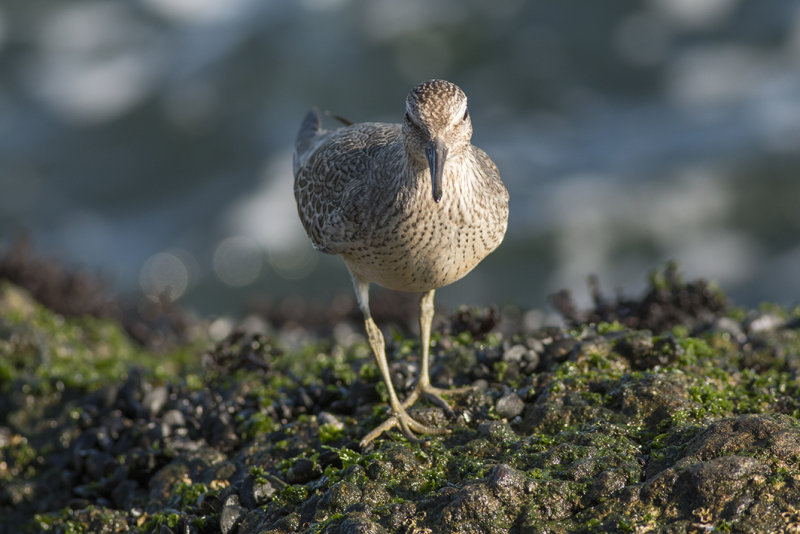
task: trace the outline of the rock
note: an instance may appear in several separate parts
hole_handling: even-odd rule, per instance
[[[240,505],[238,496],[234,494],[227,496],[224,502],[219,521],[222,534],[233,534],[236,530],[240,521],[242,520],[247,512],[247,510]]]
[[[697,496],[697,504],[704,507],[708,507],[715,516],[719,516],[728,504],[740,497],[740,493],[746,490],[746,485],[751,487],[746,491],[758,491],[770,473],[770,468],[766,463],[750,457],[733,455],[715,458],[689,466],[687,470],[692,478],[692,484]]]
[[[516,439],[517,437],[515,433],[507,421],[492,421],[485,426],[485,431],[491,440],[502,443],[505,442],[510,442]]]
[[[498,416],[507,419],[512,419],[518,415],[521,414],[525,406],[522,400],[516,392],[509,392],[496,401],[495,409]]]
[[[623,414],[650,422],[655,422],[661,420],[669,414],[679,409],[689,408],[690,404],[686,381],[679,376],[655,374],[650,374],[637,379],[620,381],[616,387],[609,392],[610,395]]]
[[[111,496],[113,502],[116,508],[121,509],[131,509],[132,501],[138,488],[138,484],[134,480],[125,479],[120,482],[112,489]]]
[[[328,530],[332,534],[383,534],[387,532],[387,530],[367,517],[349,517],[345,519],[338,525]]]
[[[594,478],[584,498],[584,502],[588,504],[594,504],[616,492],[624,488],[627,482],[625,474],[620,469],[609,469],[601,472]]]
[[[514,332],[510,326],[478,343],[437,330],[431,361],[444,385],[473,383],[481,388],[464,395],[447,395],[453,415],[422,399],[408,410],[417,421],[450,430],[411,444],[394,428],[362,451],[357,441],[387,416],[372,355],[363,339],[351,346],[338,346],[325,330],[317,334],[295,323],[275,323],[276,340],[243,336],[212,351],[208,367],[176,377],[165,374],[164,355],[132,350],[143,368],[104,378],[109,384],[74,383],[73,366],[93,377],[108,364],[86,367],[95,356],[125,357],[117,349],[86,353],[81,347],[104,334],[87,328],[91,321],[58,318],[34,304],[27,323],[15,326],[16,314],[0,315],[0,476],[0,531],[100,532],[109,534],[147,530],[184,534],[286,532],[426,532],[683,531],[784,532],[800,525],[800,446],[799,325],[796,311],[768,314],[786,319],[768,324],[760,311],[742,323],[740,313],[705,318],[706,306],[696,299],[703,318],[660,333],[629,328],[623,319],[639,316],[653,325],[672,325],[681,312],[681,301],[662,294],[645,315],[617,307],[588,317],[606,322]],[[406,387],[419,376],[417,340],[391,339],[392,371]],[[293,330],[302,331],[288,358],[272,357]],[[340,319],[360,333],[362,325],[345,314],[358,311],[353,303]],[[58,329],[55,337],[35,323],[39,315]],[[79,341],[64,347],[51,339],[72,336]],[[322,440],[321,425],[339,429]],[[161,370],[156,374],[146,369],[150,358]],[[61,367],[69,370],[69,376],[50,376]],[[669,303],[668,313],[658,312],[658,303]]]
[[[771,457],[790,463],[793,458],[800,458],[800,430],[791,417],[780,415],[749,414],[724,419],[714,422],[687,443],[683,457],[704,460],[712,459],[724,455],[751,455],[763,451],[769,451]]]
[[[510,348],[503,352],[502,361],[509,362],[518,362],[522,361],[523,357],[528,351],[528,350],[525,346],[520,344],[517,344],[510,347]]]
[[[248,476],[243,483],[239,494],[243,505],[248,508],[254,508],[265,503],[277,493],[278,489],[269,478],[256,482],[252,476]]]
[[[171,428],[180,428],[186,426],[186,420],[184,414],[179,410],[175,409],[171,409],[164,413],[162,417],[162,424],[166,425]]]
[[[318,421],[320,425],[326,424],[338,429],[344,429],[344,423],[338,418],[334,415],[328,412],[323,411],[319,413],[318,417]]]
[[[238,526],[237,534],[259,534],[268,530],[265,524],[265,519],[263,511],[256,509],[247,512],[242,519]]]
[[[615,347],[619,353],[629,360],[632,368],[638,370],[644,370],[653,368],[657,366],[666,366],[671,364],[683,354],[683,350],[671,335],[663,335],[656,339],[647,331],[634,331],[616,341]]]
[[[520,504],[521,500],[525,493],[527,482],[525,476],[518,471],[505,464],[500,464],[493,469],[488,478],[488,485],[492,490],[497,498],[502,502],[516,506]]]
[[[442,532],[474,532],[495,533],[499,534],[508,532],[513,522],[506,518],[500,501],[492,495],[492,491],[484,484],[476,483],[467,485],[456,492],[442,510],[436,522]]]
[[[287,482],[291,484],[304,484],[319,477],[321,474],[315,467],[313,463],[309,460],[302,458],[297,460],[287,472]]]
[[[715,518],[730,521],[740,521],[744,524],[774,524],[779,520],[770,507],[754,517],[757,509],[785,496],[788,500],[800,499],[800,494],[793,489],[768,496],[775,489],[770,489],[769,479],[776,476],[776,471],[766,462],[751,455],[770,451],[770,457],[790,462],[800,456],[800,430],[790,417],[751,414],[729,418],[714,422],[688,442],[682,455],[670,466],[656,473],[648,475],[641,492],[643,501],[659,507],[676,502],[691,510],[700,510],[707,521]]]
[[[759,313],[755,314],[750,314],[744,324],[745,328],[749,334],[759,334],[777,329],[785,324],[785,320],[773,313]]]
[[[168,392],[166,386],[158,386],[151,389],[144,397],[141,404],[144,410],[152,417],[158,414],[166,403],[168,398]]]
[[[332,486],[323,496],[320,502],[320,505],[329,509],[334,513],[338,512],[341,513],[345,511],[351,506],[361,501],[362,497],[362,491],[357,487],[351,483],[344,481],[339,481]]]
[[[86,472],[89,478],[96,480],[99,480],[111,472],[114,468],[116,464],[114,458],[109,454],[105,452],[97,450],[89,450],[84,459],[84,464]]]
[[[556,364],[567,360],[572,353],[578,348],[579,341],[573,337],[564,335],[559,333],[559,336],[550,343],[545,345],[542,357],[542,361],[545,369],[549,370]]]

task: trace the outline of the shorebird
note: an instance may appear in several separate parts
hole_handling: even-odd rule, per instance
[[[435,290],[461,279],[502,242],[507,226],[509,197],[497,168],[485,152],[471,144],[472,127],[465,93],[455,84],[442,80],[429,80],[414,87],[406,98],[403,124],[369,122],[349,125],[330,131],[321,129],[321,116],[315,108],[305,116],[296,138],[293,162],[295,180],[294,191],[300,219],[316,250],[341,256],[350,272],[371,348],[388,391],[391,413],[387,420],[366,435],[361,442],[362,447],[395,426],[411,440],[418,441],[416,434],[443,434],[446,430],[425,425],[412,418],[406,411],[422,394],[451,411],[442,394],[455,391],[433,387],[429,375],[429,349]],[[395,290],[422,293],[420,303],[421,371],[413,392],[401,403],[392,384],[383,335],[371,316],[369,305],[369,283]]]

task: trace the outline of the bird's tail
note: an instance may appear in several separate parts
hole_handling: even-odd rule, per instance
[[[319,112],[316,108],[312,108],[307,114],[303,120],[295,140],[294,153],[293,159],[294,173],[297,174],[298,160],[310,147],[314,138],[317,136],[321,129],[321,116]]]

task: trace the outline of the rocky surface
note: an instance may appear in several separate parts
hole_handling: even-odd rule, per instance
[[[359,438],[386,416],[385,392],[358,323],[344,317],[333,335],[296,334],[274,327],[271,337],[237,332],[207,349],[188,339],[179,347],[156,353],[131,340],[114,316],[55,313],[19,286],[0,280],[0,532],[198,533],[323,532],[354,533],[391,532],[800,532],[800,309],[731,309],[720,292],[704,282],[683,283],[670,268],[654,276],[650,289],[642,299],[596,299],[596,309],[578,312],[565,293],[556,298],[568,326],[527,328],[517,314],[461,309],[438,327],[433,342],[433,381],[446,386],[473,385],[471,392],[453,397],[454,415],[420,401],[412,411],[417,419],[451,428],[451,433],[416,444],[393,432],[361,451]],[[394,379],[399,391],[408,391],[418,370],[418,343],[413,336],[387,335]]]

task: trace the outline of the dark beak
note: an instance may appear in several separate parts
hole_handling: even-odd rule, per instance
[[[441,200],[442,194],[442,189],[443,169],[448,150],[447,145],[439,137],[435,137],[426,147],[425,151],[431,174],[433,198],[437,203]]]

